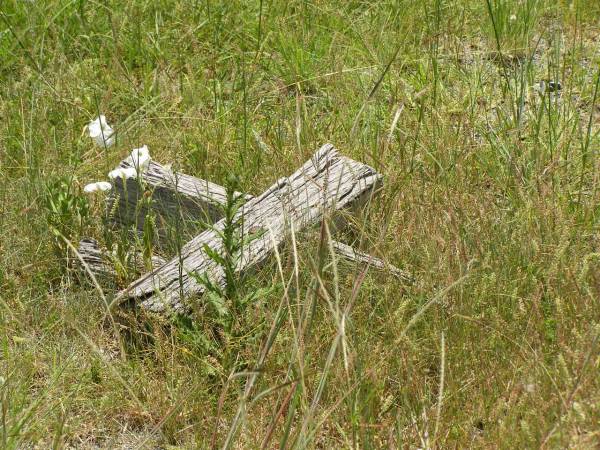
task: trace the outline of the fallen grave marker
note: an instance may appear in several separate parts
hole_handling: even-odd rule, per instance
[[[264,260],[287,236],[290,222],[299,230],[319,220],[325,212],[347,208],[370,196],[381,187],[381,175],[368,166],[341,155],[328,143],[290,177],[279,180],[259,197],[244,196],[247,201],[238,214],[243,214],[242,234],[261,232],[259,236],[245,248],[237,270],[245,270]],[[145,190],[137,179],[120,178],[115,180],[115,190],[109,203],[110,216],[117,225],[136,223],[139,230],[143,229],[148,206],[138,207],[146,189],[152,192],[151,210],[165,222],[193,220],[215,221],[226,198],[224,187],[187,175],[173,172],[153,160],[142,174]],[[202,251],[205,244],[218,253],[222,248],[218,233],[212,228],[197,235],[182,248],[180,255],[141,277],[119,294],[121,299],[139,299],[143,308],[156,312],[186,312],[185,297],[201,294],[205,289],[190,273],[207,273],[213,282],[224,285],[224,271]],[[387,269],[395,276],[406,281],[411,281],[410,275],[346,244],[334,241],[332,245],[337,254],[345,258],[380,269]],[[88,241],[83,240],[79,250],[90,255],[90,260],[106,272],[106,264],[98,264],[102,252]],[[131,164],[125,160],[118,167],[127,168]],[[222,220],[215,224],[216,230],[223,229]]]

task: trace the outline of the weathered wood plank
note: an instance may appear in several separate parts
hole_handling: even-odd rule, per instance
[[[381,175],[368,166],[341,155],[328,143],[290,177],[280,179],[261,195],[248,201],[238,214],[243,214],[243,234],[260,233],[245,249],[240,259],[239,270],[245,270],[264,260],[286,237],[291,223],[299,230],[321,219],[327,211],[345,208],[366,195],[371,195],[381,186]],[[120,299],[133,298],[142,300],[143,307],[156,312],[186,312],[184,297],[201,294],[205,289],[190,273],[206,273],[214,282],[224,284],[223,270],[203,252],[204,244],[217,252],[222,251],[222,244],[215,230],[205,230],[185,245],[179,255],[163,266],[141,277],[120,294]],[[223,219],[214,225],[217,230],[222,229],[224,224]]]
[[[178,220],[183,229],[191,223],[204,222],[213,223],[221,218],[220,206],[226,202],[226,191],[222,186],[181,173],[172,171],[154,161],[150,161],[148,168],[142,172],[142,182],[135,178],[118,178],[114,180],[114,188],[109,197],[108,206],[109,219],[119,225],[136,225],[138,230],[142,231],[148,212],[148,204],[157,218],[159,233],[164,234],[164,224],[175,224]],[[121,162],[118,167],[124,168],[133,167],[127,159]],[[151,202],[140,201],[147,192],[153,197]],[[246,196],[248,200],[252,197]]]
[[[79,243],[78,252],[81,256],[84,264],[88,267],[89,271],[97,278],[114,277],[115,273],[114,269],[108,260],[106,253],[101,250],[96,240],[91,238],[82,238]],[[77,260],[78,265],[81,265],[81,261]],[[81,267],[82,272],[85,272],[85,268]]]

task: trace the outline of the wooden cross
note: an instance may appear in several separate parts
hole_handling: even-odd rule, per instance
[[[224,187],[187,175],[173,172],[153,161],[141,175],[143,183],[135,179],[116,179],[114,193],[109,202],[110,217],[115,223],[122,225],[137,223],[138,229],[143,230],[149,206],[160,220],[171,223],[177,220],[183,224],[201,219],[216,222],[213,227],[198,234],[180,249],[179,254],[168,262],[160,262],[156,268],[140,277],[119,294],[119,300],[133,299],[139,301],[144,309],[160,313],[185,313],[189,310],[184,301],[186,297],[201,295],[205,288],[192,274],[206,273],[213,282],[223,286],[225,282],[224,270],[203,251],[205,245],[219,253],[224,247],[216,230],[223,230],[224,219],[219,220],[221,206],[227,201]],[[237,270],[242,272],[263,261],[287,238],[292,226],[298,231],[319,221],[329,212],[359,206],[381,188],[382,178],[373,168],[343,156],[332,145],[328,144],[322,147],[299,169],[290,176],[278,180],[259,197],[245,196],[246,202],[238,213],[238,218],[243,215],[241,235],[260,232],[243,250]],[[393,275],[410,282],[410,275],[373,257],[334,240],[333,247],[339,255],[378,268],[388,268]],[[79,250],[97,265],[101,259],[97,250],[87,241]],[[151,192],[152,201],[147,203],[139,202],[145,192]],[[119,167],[128,167],[129,163],[123,160]]]

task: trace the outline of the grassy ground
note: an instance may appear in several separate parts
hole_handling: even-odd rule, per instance
[[[1,446],[5,448],[202,448],[228,445],[232,448],[536,448],[596,448],[600,440],[600,291],[599,188],[598,5],[589,1],[512,0],[251,1],[1,1],[0,6],[0,356]],[[151,317],[128,318],[115,332],[99,293],[66,269],[64,246],[58,246],[47,220],[75,242],[83,234],[105,239],[101,196],[83,196],[82,185],[100,179],[133,148],[147,143],[155,160],[220,184],[236,173],[245,191],[255,194],[298,167],[325,141],[385,174],[385,189],[372,206],[367,221],[354,225],[344,238],[362,241],[363,248],[414,274],[417,282],[406,287],[388,275],[370,271],[362,280],[361,269],[319,254],[317,240],[308,233],[297,247],[298,263],[291,244],[276,258],[245,281],[244,290],[273,285],[273,289],[243,313],[244,333],[223,342],[216,339],[209,314],[190,323],[167,323]],[[281,325],[247,403],[242,389],[248,373],[230,377],[230,369],[251,371],[273,323]],[[119,133],[115,147],[98,149],[85,133],[84,126],[101,112]],[[561,92],[535,91],[540,80],[561,81]],[[49,214],[48,191],[63,199],[61,214]]]

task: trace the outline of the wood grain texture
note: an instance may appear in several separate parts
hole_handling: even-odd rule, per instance
[[[178,222],[182,229],[189,228],[190,223],[206,222],[213,223],[221,218],[220,206],[224,204],[226,197],[225,187],[178,172],[174,172],[151,160],[148,168],[142,172],[140,177],[125,179],[119,178],[114,180],[114,188],[111,192],[108,203],[108,214],[111,221],[121,226],[135,225],[139,231],[143,231],[145,221],[150,210],[155,215],[159,233],[163,235],[165,231],[165,225],[173,225]],[[125,159],[117,166],[124,168],[133,167]],[[145,194],[151,196],[151,201],[147,202],[140,201]],[[252,196],[245,196],[248,201]]]
[[[288,235],[292,223],[297,231],[320,220],[327,212],[348,207],[366,195],[371,196],[381,185],[382,176],[369,166],[340,155],[331,144],[327,144],[317,151],[314,156],[292,175],[279,180],[259,196],[248,201],[239,212],[243,217],[242,234],[257,233],[258,237],[245,247],[241,256],[238,270],[243,271],[263,261]],[[141,277],[120,294],[121,300],[130,299],[140,300],[143,307],[152,311],[185,313],[188,309],[183,301],[187,297],[201,294],[205,289],[190,273],[206,273],[213,282],[224,284],[224,274],[222,269],[202,251],[205,245],[218,253],[223,249],[217,231],[209,229],[196,236],[183,247],[179,255],[161,267]],[[222,220],[215,224],[216,230],[222,230],[224,224]]]
[[[81,255],[83,262],[94,276],[99,279],[103,279],[107,277],[112,278],[115,274],[115,270],[109,262],[106,252],[102,251],[96,240],[91,238],[84,238],[80,240],[77,251]],[[86,272],[84,267],[79,267],[84,274]],[[77,264],[82,265],[81,260],[77,259]]]

